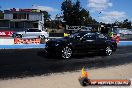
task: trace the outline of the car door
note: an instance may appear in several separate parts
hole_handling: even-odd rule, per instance
[[[31,37],[35,37],[35,38],[39,36],[40,32],[38,29],[29,29],[26,33],[26,35]]]
[[[94,49],[95,45],[95,43],[96,37],[94,33],[90,33],[86,35],[82,38],[82,45],[84,46],[82,46],[85,52],[92,51]]]
[[[35,36],[38,37],[41,35],[42,31],[37,29],[36,28]]]
[[[32,29],[28,29],[25,33],[25,37],[29,37],[33,35],[34,31]]]
[[[84,49],[82,41],[79,39],[82,37],[79,36],[74,37],[72,40],[71,38],[73,49],[74,47],[75,52],[79,53],[83,53]]]
[[[95,44],[94,50],[101,50],[105,48],[106,46],[107,37],[102,34],[98,34],[97,36],[96,34],[96,40],[94,44]]]

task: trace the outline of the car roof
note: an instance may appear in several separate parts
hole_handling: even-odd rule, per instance
[[[79,31],[78,33],[86,34],[88,33],[97,34],[101,34],[99,32],[95,32],[87,31]]]

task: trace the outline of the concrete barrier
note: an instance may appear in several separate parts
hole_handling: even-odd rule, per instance
[[[0,39],[0,45],[14,45],[14,39],[6,39],[2,38],[4,39]]]
[[[12,38],[8,38],[10,39],[6,38],[8,39],[2,38],[0,40],[0,49],[24,49],[37,48],[45,48],[45,44],[15,44],[14,39]],[[118,46],[132,46],[132,41],[120,41],[118,44]]]
[[[132,41],[120,41],[118,45],[119,46],[132,46]]]

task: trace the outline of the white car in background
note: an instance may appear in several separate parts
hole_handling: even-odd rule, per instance
[[[27,29],[26,31],[14,32],[12,36],[15,38],[42,38],[43,39],[49,37],[49,33],[38,29]]]

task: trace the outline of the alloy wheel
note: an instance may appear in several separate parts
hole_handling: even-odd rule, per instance
[[[69,47],[67,46],[63,48],[62,51],[62,58],[67,59],[69,59],[72,55],[72,49]]]
[[[110,56],[112,54],[112,50],[110,46],[108,47],[106,47],[106,51],[105,52],[107,56]]]

